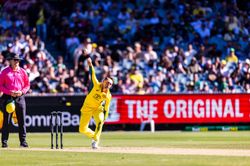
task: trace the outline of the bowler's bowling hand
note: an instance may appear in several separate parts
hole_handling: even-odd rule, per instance
[[[91,65],[92,67],[92,61],[90,57],[87,59],[87,62],[90,67]]]

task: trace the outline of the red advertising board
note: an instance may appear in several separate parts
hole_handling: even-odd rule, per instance
[[[109,118],[107,119],[107,123],[111,124],[130,123],[141,123],[142,120],[154,119],[155,123],[229,123],[250,122],[250,94],[167,94],[165,95],[114,95],[112,101]]]

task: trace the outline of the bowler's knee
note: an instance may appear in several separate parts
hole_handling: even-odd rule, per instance
[[[87,133],[88,129],[87,127],[82,127],[80,124],[79,128],[79,132],[83,134]]]

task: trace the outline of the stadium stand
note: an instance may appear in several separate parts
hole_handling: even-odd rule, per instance
[[[93,60],[98,78],[101,79],[108,75],[114,76],[115,83],[112,89],[113,93],[130,94],[144,94],[178,92],[189,93],[189,92],[208,93],[220,92],[233,93],[250,92],[250,54],[249,50],[250,42],[249,34],[250,30],[250,3],[246,0],[239,1],[233,0],[213,0],[209,1],[179,0],[123,0],[113,1],[109,0],[97,1],[63,1],[59,0],[47,1],[24,0],[16,1],[9,0],[1,4],[0,27],[0,70],[8,65],[7,57],[9,52],[14,52],[21,55],[24,59],[22,65],[28,73],[31,84],[31,94],[38,95],[49,93],[87,93],[88,81],[88,70],[86,63],[86,57],[90,56]],[[52,47],[59,51],[50,51]]]

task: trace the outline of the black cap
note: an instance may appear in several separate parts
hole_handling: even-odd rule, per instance
[[[17,54],[13,53],[9,53],[7,59],[10,60],[15,59],[20,60],[24,60]]]

